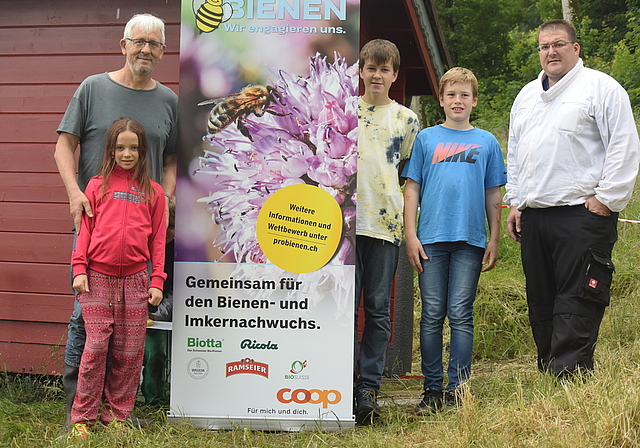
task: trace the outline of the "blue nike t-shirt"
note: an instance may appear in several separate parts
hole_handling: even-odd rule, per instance
[[[466,241],[470,245],[485,248],[487,239],[487,221],[485,207],[485,189],[506,184],[506,171],[503,156],[499,143],[491,133],[477,128],[461,131],[439,125],[422,130],[416,138],[412,154],[403,171],[402,176],[409,178],[420,184],[420,211],[418,221],[417,236],[422,244],[430,244],[440,242]]]

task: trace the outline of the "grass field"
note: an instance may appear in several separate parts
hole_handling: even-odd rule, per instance
[[[123,433],[105,428],[97,429],[87,441],[72,441],[57,437],[63,422],[64,404],[59,380],[43,377],[17,376],[0,373],[0,447],[180,447],[245,448],[324,447],[366,448],[389,447],[526,447],[627,448],[640,447],[640,278],[640,225],[633,223],[619,223],[619,240],[615,247],[613,260],[616,267],[611,304],[605,315],[596,352],[596,372],[591,376],[564,383],[538,372],[535,365],[535,352],[527,320],[523,278],[517,244],[511,241],[503,229],[500,260],[496,269],[482,275],[476,303],[476,325],[474,371],[465,393],[461,408],[423,417],[413,414],[412,410],[418,400],[422,380],[390,378],[384,381],[382,394],[387,404],[377,425],[338,432],[271,433],[243,430],[213,432],[195,428],[187,423],[167,424],[162,408],[137,407],[137,416],[153,418],[157,423],[153,429],[129,429]],[[638,191],[620,218],[640,220],[640,195]],[[419,374],[418,344],[416,336],[413,374]],[[417,300],[416,317],[420,313]]]
[[[590,377],[564,384],[538,372],[535,366],[534,349],[527,322],[524,294],[524,278],[521,271],[518,246],[503,234],[499,265],[492,271],[482,275],[476,305],[476,337],[474,369],[461,409],[418,417],[411,411],[418,400],[421,384],[420,379],[385,379],[383,389],[386,406],[378,425],[333,433],[309,432],[295,434],[270,433],[241,430],[212,432],[195,428],[188,423],[166,424],[163,409],[138,407],[137,414],[155,419],[157,423],[153,429],[141,430],[131,429],[123,434],[105,428],[96,430],[89,440],[71,443],[66,438],[56,439],[63,420],[64,406],[59,382],[49,378],[0,374],[0,447],[53,447],[76,446],[99,447],[305,447],[581,447],[640,447],[640,330],[639,305],[640,224],[619,223],[620,238],[614,251],[615,274],[612,303],[605,316],[596,353],[596,372]],[[640,218],[640,205],[637,194],[622,217],[635,220]],[[419,373],[416,341],[413,374]]]

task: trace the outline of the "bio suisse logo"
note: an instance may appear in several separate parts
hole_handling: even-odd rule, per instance
[[[311,375],[302,375],[301,373],[307,366],[307,360],[301,361],[297,360],[292,362],[289,373],[284,375],[284,379],[289,380],[309,380]]]

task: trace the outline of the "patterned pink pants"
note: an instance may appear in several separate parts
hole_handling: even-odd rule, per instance
[[[120,278],[105,275],[92,270],[88,270],[89,292],[78,296],[81,305],[87,336],[79,370],[77,391],[71,412],[71,419],[74,424],[78,422],[93,425],[97,419],[100,402],[103,401],[103,408],[100,419],[105,425],[114,420],[123,421],[127,420],[132,412],[138,387],[142,365],[146,330],[148,290],[148,273],[146,269],[135,274]],[[105,382],[107,355],[111,350],[112,362],[109,374]]]

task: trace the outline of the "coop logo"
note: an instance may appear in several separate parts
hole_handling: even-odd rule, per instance
[[[191,359],[188,364],[187,367],[188,374],[193,378],[198,380],[203,379],[208,375],[209,371],[209,366],[206,360],[200,357],[196,357]]]
[[[223,345],[223,341],[212,338],[207,339],[193,338],[187,338],[187,351],[192,352],[203,352],[207,353],[214,352],[222,353]]]
[[[315,404],[322,404],[322,408],[327,408],[329,404],[336,404],[341,401],[342,395],[338,390],[326,390],[312,389],[308,390],[304,389],[296,389],[292,391],[290,388],[283,388],[277,392],[276,397],[279,402],[286,404],[293,402],[299,404],[304,404],[308,403]]]
[[[257,342],[256,340],[244,339],[240,344],[240,349],[259,350],[278,350],[278,345],[269,341],[266,343]]]
[[[307,361],[301,361],[297,360],[291,363],[291,367],[288,374],[284,374],[284,379],[289,380],[307,380],[311,379],[309,375],[303,375],[299,374],[307,367]]]
[[[243,360],[227,363],[226,366],[226,377],[227,377],[242,373],[258,375],[263,377],[268,378],[269,368],[268,364],[257,362],[254,359],[248,358],[241,359]]]

